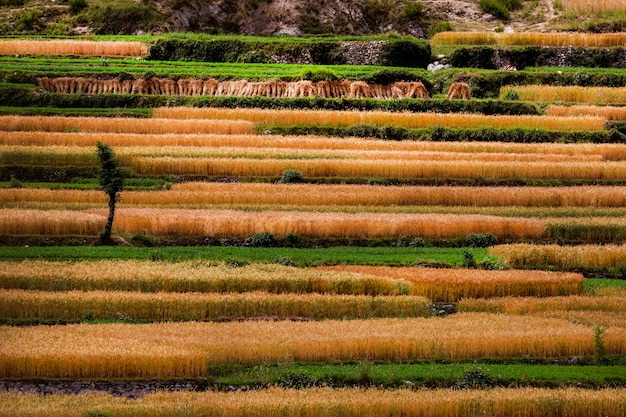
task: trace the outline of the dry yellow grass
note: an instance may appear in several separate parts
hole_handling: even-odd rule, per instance
[[[522,86],[503,86],[500,90],[500,97],[504,96],[508,90],[515,90],[519,95],[520,100],[527,101],[584,103],[616,105],[626,104],[626,89],[619,87],[592,87],[570,86],[529,85],[528,85]],[[598,117],[596,116],[583,116],[586,117]],[[560,118],[557,116],[550,116],[555,117]]]
[[[97,41],[75,40],[48,40],[44,41],[36,40],[2,40],[0,43],[0,55],[47,55],[51,56],[58,55],[102,56],[140,56],[148,54],[148,46],[140,42],[124,41]]]
[[[428,297],[434,301],[447,302],[455,302],[463,298],[485,298],[511,296],[518,297],[546,297],[550,296],[582,294],[584,277],[580,274],[568,273],[552,273],[544,271],[518,271],[514,270],[504,271],[468,270],[462,271],[451,269],[411,268],[360,266],[334,266],[321,268],[324,270],[353,272],[404,280],[410,283],[411,294]]]
[[[379,416],[400,417],[421,417],[431,415],[454,417],[481,415],[495,417],[532,417],[543,415],[558,417],[622,417],[626,402],[626,390],[622,388],[592,390],[577,388],[542,389],[538,388],[501,388],[486,390],[452,390],[446,389],[424,390],[393,390],[346,388],[317,388],[298,390],[287,390],[272,388],[267,390],[236,391],[231,393],[215,391],[197,392],[155,393],[133,400],[101,394],[73,396],[0,393],[0,401],[3,405],[0,416],[47,417],[52,413],[70,417],[84,416],[95,410],[110,417],[127,416],[154,416],[171,417],[183,415],[191,417],[213,415],[228,417],[300,417],[305,416],[334,417],[338,416],[349,417]]]
[[[488,249],[492,255],[503,258],[507,265],[514,267],[521,267],[540,268],[550,265],[568,269],[579,268],[596,268],[623,267],[626,263],[626,245],[586,245],[572,246],[544,245],[513,244],[509,245],[498,245]]]
[[[157,119],[109,118],[86,117],[38,116],[0,116],[0,130],[7,131],[31,131],[64,132],[70,131],[85,132],[153,134],[159,133],[186,134],[249,134],[254,132],[254,127],[252,123],[239,120],[187,120]]]
[[[546,115],[559,117],[580,116],[592,116],[603,117],[609,120],[622,121],[626,120],[626,106],[622,107],[610,106],[585,106],[581,105],[567,106],[550,105],[546,107]]]
[[[446,127],[489,128],[510,128],[517,127],[572,131],[573,130],[601,130],[605,128],[606,119],[599,117],[577,117],[515,116],[467,114],[463,113],[446,114],[436,113],[401,113],[377,111],[287,110],[247,109],[198,108],[177,107],[163,107],[155,109],[154,117],[191,120],[198,119],[244,120],[264,125],[309,125],[318,124],[323,125],[346,126],[361,124],[372,124],[380,126],[389,125],[401,126],[409,128],[421,128],[437,126]]]
[[[545,224],[538,220],[475,215],[454,215],[386,213],[322,213],[275,211],[254,212],[226,210],[142,209],[122,209],[117,210],[114,227],[117,231],[128,233],[145,233],[155,235],[178,235],[220,237],[245,237],[255,233],[269,232],[280,236],[289,232],[309,237],[330,238],[350,237],[357,238],[391,237],[408,235],[419,236],[428,239],[439,239],[465,236],[471,233],[492,233],[502,239],[529,239],[541,237],[545,229]],[[104,214],[103,210],[94,210],[91,212]]]
[[[97,140],[117,148],[146,146],[161,147],[165,146],[204,147],[276,148],[285,149],[380,151],[413,152],[449,152],[475,154],[480,153],[519,154],[526,158],[526,154],[539,155],[564,155],[572,157],[588,156],[605,160],[626,160],[626,144],[598,144],[584,143],[576,144],[542,143],[467,142],[394,141],[357,138],[337,138],[317,136],[240,135],[218,135],[214,134],[200,135],[166,134],[97,133],[59,132],[0,132],[0,144],[9,146],[80,146],[95,147]]]
[[[568,33],[560,32],[552,33],[530,32],[501,33],[487,32],[440,32],[431,39],[432,45],[501,45],[524,46],[568,46],[591,47],[617,47],[626,45],[626,34],[622,33],[608,33],[602,34],[580,33]],[[585,2],[586,11],[590,11],[595,8],[597,11],[601,6],[592,6],[603,1],[596,1],[594,2]],[[622,5],[622,9],[626,7],[626,3],[622,0],[612,0],[619,1]],[[572,2],[581,0],[569,0]]]
[[[0,262],[0,288],[7,288],[52,291],[80,290],[84,291],[103,290],[155,292],[217,292],[238,293],[260,291],[277,294],[288,293],[304,294],[309,293],[364,295],[405,295],[410,293],[410,284],[405,281],[346,272],[335,272],[268,264],[254,264],[236,268],[220,264],[215,265],[199,261],[169,263],[169,262],[106,260],[94,262],[55,262],[35,260],[19,262]]]
[[[626,8],[626,0],[596,0],[592,1],[580,0],[561,0],[565,11],[570,12],[576,15],[586,14],[599,15],[609,12],[623,12]]]
[[[91,236],[96,235],[103,228],[106,221],[106,216],[92,213],[58,210],[43,211],[39,210],[22,210],[0,209],[0,234],[17,235],[26,235],[30,234],[39,235],[76,235]]]
[[[125,191],[121,193],[120,207],[151,207],[210,208],[216,206],[314,206],[318,205],[342,207],[360,206],[365,207],[428,206],[469,207],[597,207],[618,208],[626,206],[626,186],[590,186],[553,188],[549,187],[481,187],[479,190],[475,187],[449,186],[445,187],[345,185],[240,183],[180,183],[173,185],[170,191]],[[0,207],[15,204],[62,202],[69,206],[77,204],[90,205],[104,205],[107,200],[106,195],[99,190],[59,190],[24,188],[0,189]]]
[[[480,313],[460,313],[445,318],[387,319],[344,321],[300,322],[182,323],[46,326],[24,327],[0,326],[0,378],[58,377],[85,378],[202,376],[208,364],[279,362],[290,361],[308,362],[361,360],[384,361],[402,361],[424,359],[472,359],[485,358],[589,356],[595,353],[593,329],[563,320],[526,316]],[[606,354],[626,354],[626,328],[608,328],[605,337]]]
[[[134,292],[108,291],[90,291],[52,292],[25,290],[0,290],[0,317],[19,320],[28,319],[80,321],[88,312],[95,319],[116,319],[123,316],[125,320],[148,321],[195,321],[248,318],[292,318],[320,320],[325,319],[367,319],[387,317],[430,317],[431,302],[424,297],[408,296],[381,296],[375,297],[359,295],[287,294],[248,293],[242,294],[211,294],[189,293],[184,294],[159,292],[150,294]]]
[[[515,298],[511,297],[487,299],[466,299],[460,300],[458,307],[460,312],[484,312],[514,314],[530,314],[548,312],[560,312],[564,311],[593,312],[621,313],[626,321],[626,297],[593,297],[577,296],[573,296],[550,297],[544,298]]]

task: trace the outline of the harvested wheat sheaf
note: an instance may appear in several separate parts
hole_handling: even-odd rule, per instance
[[[445,318],[385,319],[348,321],[199,323],[117,324],[19,327],[0,326],[0,378],[50,377],[83,378],[204,376],[208,364],[287,362],[357,361],[361,360],[384,361],[413,361],[421,359],[462,359],[530,357],[557,357],[590,356],[596,353],[593,328],[563,320],[528,316],[481,313],[459,313]],[[607,355],[622,355],[626,353],[626,346],[623,342],[626,332],[625,328],[608,328],[604,340]]]
[[[535,297],[581,294],[583,290],[583,275],[573,273],[554,273],[543,271],[499,271],[469,270],[461,272],[457,270],[421,268],[376,267],[368,266],[334,266],[330,267],[322,267],[323,270],[353,272],[404,280],[410,283],[411,294],[424,296],[434,301],[447,302],[455,302],[464,298],[485,298],[510,296]]]
[[[224,417],[296,417],[303,416],[334,417],[338,416],[349,417],[379,416],[400,417],[420,417],[432,415],[455,417],[486,415],[493,417],[533,417],[541,415],[556,417],[622,417],[626,402],[626,390],[622,388],[591,390],[579,388],[560,388],[554,389],[532,388],[501,388],[482,390],[452,390],[446,389],[424,390],[392,390],[347,388],[333,389],[329,388],[289,389],[271,388],[267,390],[257,390],[229,392],[210,391],[204,392],[160,392],[132,400],[100,394],[73,396],[0,393],[0,401],[3,405],[0,416],[45,417],[55,413],[70,417],[86,416],[96,410],[101,414],[113,417],[155,415],[166,417],[180,416],[183,409],[185,416],[194,417],[218,415]]]
[[[308,80],[293,82],[270,81],[250,82],[246,80],[231,81],[205,80],[193,78],[182,78],[176,81],[166,78],[157,78],[128,80],[75,77],[59,77],[55,78],[41,77],[37,79],[38,87],[46,91],[65,94],[145,94],[156,95],[231,96],[286,98],[313,97],[332,98],[346,97],[350,98],[401,99],[413,98],[430,99],[429,94],[422,82],[397,82],[387,85],[369,84],[362,81],[325,81],[313,82]]]

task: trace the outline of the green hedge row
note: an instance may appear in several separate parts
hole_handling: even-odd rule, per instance
[[[434,128],[413,129],[395,126],[356,125],[344,127],[312,125],[310,126],[262,126],[258,128],[259,133],[269,130],[274,134],[291,135],[316,135],[346,137],[354,136],[359,137],[373,137],[388,140],[414,140],[443,142],[462,141],[469,141],[530,143],[626,143],[626,136],[615,129],[599,131],[556,131],[520,128],[506,129],[483,128],[479,129],[452,128],[432,127]]]
[[[308,43],[285,42],[267,42],[232,40],[213,40],[207,41],[166,39],[158,41],[150,47],[148,59],[152,60],[167,61],[235,62],[254,63],[268,63],[273,62],[272,56],[279,56],[292,63],[302,62],[303,57],[312,64],[327,65],[339,65],[349,63],[341,42],[320,40]],[[376,64],[384,66],[426,68],[431,59],[431,51],[429,43],[404,39],[386,41],[378,58]],[[368,41],[363,41],[363,47],[367,47]]]
[[[51,93],[36,93],[32,90],[19,88],[0,88],[0,103],[8,104],[14,107],[51,107],[61,109],[102,109],[109,108],[142,109],[166,106],[221,107],[230,108],[307,109],[338,110],[373,110],[451,113],[469,113],[515,115],[534,115],[541,114],[541,109],[531,103],[526,102],[491,100],[420,100],[410,99],[388,100],[338,98],[334,99],[314,98],[226,97],[198,96],[154,96],[106,94],[97,95],[79,94],[72,95]]]
[[[622,48],[596,48],[574,47],[551,47],[529,46],[525,47],[508,49],[487,47],[473,47],[456,49],[450,57],[450,63],[455,67],[497,69],[499,62],[508,62],[518,70],[528,67],[541,67],[545,66],[558,67],[620,68],[626,67],[626,51]]]

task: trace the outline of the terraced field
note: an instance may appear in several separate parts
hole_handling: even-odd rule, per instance
[[[433,74],[421,69],[337,65],[304,67],[284,64],[185,63],[134,59],[149,50],[145,44],[19,42],[0,42],[0,52],[15,56],[0,58],[0,113],[0,403],[0,415],[42,416],[52,413],[81,416],[167,415],[360,416],[364,415],[623,416],[626,411],[626,148],[623,107],[626,78],[623,69],[528,68],[519,72],[450,68]],[[125,186],[116,202],[112,246],[101,246],[99,234],[108,219],[108,197],[100,188],[96,143],[109,144],[125,173]],[[564,35],[507,37],[452,34],[432,41],[441,44],[558,44],[573,41]],[[579,45],[623,46],[623,40],[586,37]],[[102,66],[97,55],[119,56]],[[454,88],[469,90],[464,99],[453,94]],[[585,80],[585,86],[566,81]]]

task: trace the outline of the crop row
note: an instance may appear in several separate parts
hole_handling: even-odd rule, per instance
[[[508,266],[519,268],[544,268],[548,266],[571,269],[596,267],[594,268],[606,268],[615,267],[622,268],[626,263],[626,245],[605,245],[601,246],[591,245],[581,245],[572,247],[556,245],[543,245],[514,244],[510,245],[500,245],[490,248],[490,253],[503,259]]]
[[[391,417],[423,417],[433,415],[452,417],[462,417],[470,415],[488,415],[494,417],[531,417],[539,415],[548,415],[556,417],[622,417],[626,404],[626,389],[587,390],[574,388],[546,389],[532,388],[512,389],[502,388],[487,390],[419,390],[343,389],[315,388],[300,390],[272,388],[268,390],[226,393],[218,391],[174,393],[157,393],[133,400],[106,395],[66,396],[51,395],[47,396],[1,393],[0,400],[4,406],[0,416],[44,417],[50,415],[51,409],[68,417],[77,417],[96,413],[113,417],[132,416],[180,416],[183,411],[186,416],[259,417],[291,417],[308,416],[331,417],[356,417],[385,415]]]
[[[207,208],[218,205],[333,206],[350,206],[385,207],[408,206],[489,207],[576,207],[621,208],[626,207],[626,187],[618,186],[525,187],[473,187],[453,186],[439,187],[417,186],[398,186],[295,184],[237,183],[183,183],[173,184],[170,191],[122,191],[120,206],[182,207]],[[106,195],[96,190],[57,190],[29,188],[0,189],[0,205],[27,203],[59,203],[101,206],[107,202]]]
[[[583,156],[610,161],[626,160],[626,144],[550,143],[459,142],[405,141],[395,141],[358,138],[335,138],[319,136],[243,135],[229,134],[225,135],[213,134],[147,134],[113,133],[59,132],[30,132],[24,131],[4,132],[0,131],[0,144],[8,146],[44,146],[49,148],[55,146],[72,146],[95,147],[98,141],[104,142],[117,149],[116,153],[120,153],[124,147],[209,147],[216,148],[227,147],[240,148],[318,150],[390,151],[410,153],[415,152],[433,153],[438,152],[479,154],[487,153],[508,154],[532,155],[539,157],[543,155],[552,155]]]
[[[111,56],[121,57],[132,56],[139,56],[147,54],[148,50],[147,45],[140,42],[126,41],[97,41],[75,40],[49,40],[45,41],[29,40],[2,40],[0,43],[0,55],[46,55],[50,56],[59,55]]]
[[[567,297],[553,297],[539,298],[535,297],[519,298],[510,297],[486,299],[464,299],[459,301],[458,307],[460,312],[482,312],[512,314],[530,314],[560,311],[575,311],[617,313],[626,314],[626,308],[624,297],[597,297],[569,296]]]
[[[552,162],[556,163],[569,162],[585,162],[592,163],[603,162],[602,156],[597,154],[540,154],[518,153],[500,153],[488,152],[484,153],[452,152],[417,152],[386,150],[371,150],[366,152],[353,150],[336,150],[277,148],[222,147],[216,148],[163,146],[159,147],[152,146],[134,147],[126,146],[115,152],[120,157],[122,165],[132,165],[135,158],[156,157],[192,158],[199,159],[221,158],[228,159],[260,159],[310,160],[327,159],[375,160],[384,161],[394,160],[413,161],[462,161],[503,162]],[[41,147],[9,146],[3,147],[0,153],[0,164],[15,165],[95,166],[97,159],[94,150],[86,147],[52,146]]]
[[[376,297],[362,296],[309,294],[305,295],[252,293],[241,294],[155,293],[150,294],[112,291],[103,292],[97,291],[84,292],[80,291],[55,293],[26,290],[0,290],[0,318],[11,321],[27,320],[79,321],[85,318],[134,321],[199,321],[269,317],[307,319],[368,319],[388,317],[430,317],[431,302],[424,297],[404,296],[386,296]]]
[[[466,270],[460,275],[458,270],[419,268],[329,267],[321,269],[298,269],[282,266],[258,265],[236,268],[221,266],[210,266],[189,262],[175,264],[131,261],[110,261],[69,263],[34,261],[19,263],[3,263],[0,273],[0,288],[48,291],[66,291],[70,290],[93,291],[192,292],[222,292],[239,293],[257,291],[279,294],[284,293],[310,293],[382,296],[393,295],[423,296],[435,301],[450,302],[465,298],[482,298],[512,296],[550,296],[580,294],[583,289],[583,278],[581,274],[510,270],[504,271]]]
[[[252,363],[294,361],[306,362],[363,360],[382,361],[408,361],[441,359],[464,360],[488,357],[496,358],[592,356],[596,352],[593,328],[559,319],[479,313],[459,313],[445,318],[384,319],[348,321],[296,322],[181,323],[50,326],[22,327],[0,327],[0,335],[4,343],[0,347],[0,377],[9,378],[49,377],[84,378],[205,376],[207,364]],[[605,330],[604,346],[608,355],[623,355],[626,351],[623,341],[626,331],[622,326]]]
[[[485,32],[457,32],[447,31],[436,34],[431,40],[431,45],[492,45],[515,46],[571,46],[594,47],[606,47],[623,46],[626,41],[626,35],[623,33],[605,33],[601,34],[585,33],[573,33],[553,32],[549,33],[537,32],[523,32],[507,33]]]
[[[547,224],[538,220],[475,215],[454,215],[386,213],[324,213],[265,211],[257,212],[222,210],[161,209],[151,208],[142,209],[124,208],[116,211],[114,228],[121,233],[140,233],[152,235],[184,235],[198,237],[246,237],[252,234],[268,232],[278,236],[293,233],[313,238],[336,237],[352,237],[367,238],[401,236],[405,235],[420,236],[427,239],[441,239],[467,236],[472,233],[492,233],[501,239],[540,239],[545,231]],[[107,215],[104,210],[95,209],[88,212],[21,210],[1,209],[0,214],[0,233],[7,234],[82,235],[96,235]]]
[[[622,105],[626,103],[626,92],[624,88],[613,87],[593,87],[530,85],[514,86],[502,86],[499,93],[502,99],[512,92],[515,92],[520,100],[538,102],[563,102]],[[614,109],[613,114],[618,113]],[[605,112],[599,112],[598,116]]]
[[[250,82],[246,80],[228,81],[219,81],[213,78],[206,80],[195,78],[181,78],[176,81],[168,78],[155,78],[130,80],[89,78],[81,77],[41,77],[36,80],[39,87],[45,91],[64,94],[134,94],[210,96],[231,96],[284,98],[307,97],[338,98],[343,97],[360,99],[371,98],[382,100],[412,98],[429,99],[430,96],[425,86],[420,82],[396,82],[388,85],[370,84],[363,81],[323,81],[313,82],[309,80],[291,82],[283,81],[268,81]],[[463,96],[453,94],[447,98],[469,98],[469,88],[467,85],[467,94]]]
[[[577,130],[587,131],[592,130],[601,130],[605,128],[606,119],[595,117],[565,118],[527,115],[511,116],[499,115],[420,113],[397,113],[378,111],[367,112],[349,111],[246,109],[218,109],[212,108],[162,107],[155,109],[154,118],[191,120],[198,119],[229,120],[244,120],[258,124],[286,126],[295,125],[316,125],[348,126],[355,125],[400,126],[408,128],[420,128],[436,126],[445,127],[500,128],[520,127],[568,131]]]
[[[551,105],[546,107],[546,115],[559,117],[576,116],[590,116],[603,117],[608,120],[621,121],[626,121],[626,106],[609,106],[579,105],[565,106]],[[585,94],[585,100],[587,97]]]

